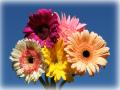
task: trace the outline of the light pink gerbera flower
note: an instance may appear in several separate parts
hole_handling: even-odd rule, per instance
[[[59,34],[61,38],[63,38],[65,42],[67,41],[67,37],[71,35],[73,33],[77,31],[83,31],[85,28],[86,24],[80,23],[78,18],[75,17],[75,16],[71,18],[70,19],[70,15],[69,14],[68,19],[65,14],[62,14],[62,17],[59,28],[60,28]]]
[[[19,75],[21,77],[25,77],[25,80],[29,83],[30,81],[34,81],[34,82],[38,80],[42,73],[44,73],[44,66],[43,57],[41,52],[41,48],[39,44],[35,40],[29,39],[25,39],[18,41],[18,42],[16,46],[13,50],[11,54],[10,59],[11,59],[13,63],[13,67],[16,71],[18,76]]]

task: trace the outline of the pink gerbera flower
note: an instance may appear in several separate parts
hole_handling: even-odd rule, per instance
[[[41,9],[39,10],[34,14],[29,17],[29,20],[27,25],[24,30],[25,34],[26,33],[25,37],[34,39],[38,41],[39,41],[39,42],[41,45],[42,46],[46,45],[47,47],[51,47],[55,44],[53,43],[56,43],[58,37],[59,37],[58,33],[59,27],[58,28],[59,24],[59,17],[57,13],[56,12],[52,12],[52,10],[50,9]]]
[[[65,14],[62,14],[62,17],[59,28],[60,28],[59,34],[61,38],[63,38],[65,42],[67,41],[67,37],[71,35],[73,33],[77,31],[81,31],[84,30],[84,29],[86,25],[87,24],[80,23],[78,18],[75,17],[75,16],[71,18],[70,19],[70,14],[67,19]]]

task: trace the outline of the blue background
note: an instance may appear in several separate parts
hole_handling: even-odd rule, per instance
[[[105,69],[100,69],[100,72],[95,74],[95,76],[93,77],[89,77],[88,72],[85,76],[79,77],[81,76],[76,76],[74,82],[65,84],[65,87],[70,86],[75,86],[73,87],[80,86],[115,86],[117,81],[116,78],[117,80],[116,68],[117,70],[116,61],[116,53],[115,49],[116,45],[116,31],[117,33],[116,26],[116,6],[113,2],[113,4],[108,3],[104,4],[96,4],[98,3],[90,4],[83,4],[85,3],[79,4],[62,4],[64,3],[58,4],[35,4],[37,3],[29,4],[9,4],[5,3],[7,4],[3,4],[3,17],[2,23],[3,21],[3,38],[2,42],[3,48],[3,52],[2,67],[3,65],[2,72],[2,82],[3,86],[10,86],[34,87],[40,87],[40,85],[39,81],[38,81],[35,86],[33,83],[27,84],[25,82],[23,78],[18,78],[18,77],[15,72],[12,68],[11,62],[9,59],[10,54],[13,47],[14,49],[16,42],[24,37],[23,30],[23,29],[27,23],[28,19],[29,14],[30,15],[40,8],[50,8],[59,13],[60,16],[61,12],[66,13],[66,15],[76,16],[76,17],[80,18],[80,21],[87,24],[87,26],[86,26],[89,31],[93,31],[97,33],[103,37],[106,40],[107,44],[110,48],[111,55],[110,55],[108,59],[108,63]]]

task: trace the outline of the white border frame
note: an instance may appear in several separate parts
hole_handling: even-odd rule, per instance
[[[120,55],[120,25],[119,27],[120,21],[120,16],[119,18],[120,14],[120,0],[80,0],[82,1],[76,0],[65,0],[67,1],[63,0],[50,0],[52,1],[48,0],[41,1],[39,0],[28,0],[30,1],[26,0],[28,1],[22,0],[4,0],[6,1],[0,0],[0,73],[2,72],[2,50],[1,52],[2,48],[2,43],[1,45],[2,39],[2,4],[7,3],[23,3],[21,4],[28,3],[35,3],[39,2],[44,3],[59,3],[57,2],[62,3],[69,3],[67,2],[72,3],[107,3],[111,2],[116,3],[117,7],[117,15],[116,13],[117,21],[116,19],[117,23],[116,21],[117,25],[117,34],[116,38],[117,42],[116,45],[117,43],[116,49],[117,53],[116,51],[117,55],[117,67],[118,65],[117,70],[117,77],[118,79],[117,86],[113,87],[78,87],[74,88],[74,90],[120,90],[120,79],[119,74],[120,76],[120,69],[119,71],[120,67],[120,59],[119,61]],[[17,90],[15,89],[20,90],[33,90],[33,88],[29,88],[15,87],[3,87],[2,85],[2,81],[1,77],[2,79],[1,73],[0,76],[0,90]],[[69,88],[64,89],[67,90],[73,90],[73,88],[67,87]],[[34,90],[36,90],[39,88],[34,88]]]

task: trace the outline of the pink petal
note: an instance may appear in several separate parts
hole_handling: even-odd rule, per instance
[[[34,31],[29,27],[24,27],[26,28],[22,31],[25,33],[32,33]]]

